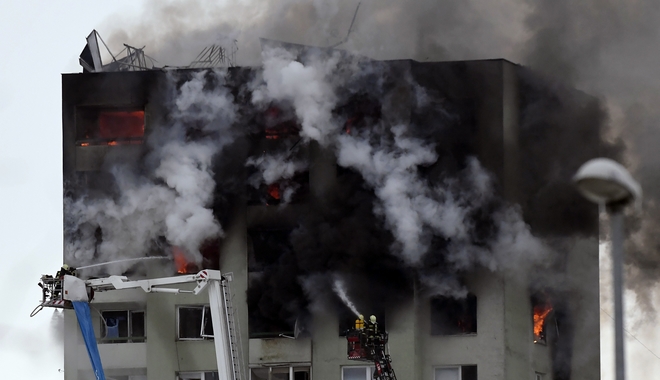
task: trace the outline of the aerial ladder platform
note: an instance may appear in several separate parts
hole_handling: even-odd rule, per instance
[[[347,355],[349,360],[353,360],[374,363],[373,379],[377,380],[397,380],[393,367],[388,347],[388,333],[385,331],[380,331],[377,324],[366,321],[366,326],[350,329],[346,332],[347,346]]]
[[[195,274],[140,280],[130,280],[125,276],[111,276],[104,278],[82,280],[73,275],[66,274],[54,276],[42,275],[39,285],[42,289],[42,301],[33,311],[30,316],[34,316],[45,307],[65,309],[75,309],[93,367],[101,367],[93,369],[98,380],[105,379],[101,365],[95,338],[89,319],[89,303],[97,292],[130,289],[141,289],[147,293],[162,293],[179,294],[184,293],[197,295],[207,288],[211,314],[219,380],[242,380],[242,352],[235,320],[229,284],[231,277],[230,273],[223,274],[218,270],[204,269]],[[181,289],[173,286],[179,284],[197,284],[192,290]]]

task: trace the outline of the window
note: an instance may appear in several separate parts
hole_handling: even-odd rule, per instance
[[[198,340],[210,338],[213,338],[213,329],[210,310],[210,306],[179,306],[177,315],[178,317],[178,340]]]
[[[181,372],[177,374],[177,380],[218,380],[219,378],[218,372]]]
[[[477,333],[477,300],[474,294],[469,293],[464,299],[457,299],[449,297],[436,297],[431,299],[431,335],[449,335],[472,334]]]
[[[278,365],[277,367],[255,367],[250,369],[250,380],[310,380],[310,367],[306,366],[282,366]],[[293,372],[293,379],[290,379],[291,372]]]
[[[111,145],[140,144],[143,140],[145,129],[145,114],[143,109],[139,108],[109,108],[87,107],[78,107],[76,110],[76,137],[77,145],[81,146],[98,145]]]
[[[281,275],[292,258],[293,253],[289,239],[291,230],[279,229],[253,229],[248,231],[249,240],[248,255],[248,326],[250,338],[273,338],[285,336],[295,336],[295,324],[298,316],[290,309],[290,297],[282,297],[284,288],[289,295],[293,291],[299,292],[302,297],[302,292],[295,276],[286,277]]]
[[[374,368],[373,366],[346,366],[342,368],[342,380],[371,380]]]
[[[542,373],[536,372],[534,378],[534,380],[544,380],[544,375]]]
[[[469,365],[467,366],[439,367],[435,367],[434,380],[477,380],[477,365]]]
[[[123,310],[119,311],[101,311],[101,343],[114,343],[145,342],[145,316],[144,311],[136,311]]]

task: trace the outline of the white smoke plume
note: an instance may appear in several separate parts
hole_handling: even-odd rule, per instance
[[[338,51],[323,59],[320,55],[313,55],[310,62],[305,64],[298,62],[292,53],[282,48],[265,48],[262,54],[263,64],[263,80],[266,85],[256,89],[253,94],[253,102],[258,104],[275,99],[288,101],[293,104],[297,117],[302,127],[301,136],[307,140],[313,140],[325,145],[329,144],[331,134],[337,131],[338,126],[331,122],[333,109],[336,102],[330,77],[337,68],[340,57]]]
[[[157,163],[152,171],[146,175],[138,175],[121,166],[113,167],[112,173],[116,181],[116,196],[103,198],[83,197],[77,199],[65,198],[68,237],[65,242],[65,260],[75,265],[89,264],[94,260],[107,261],[123,258],[141,257],[148,254],[158,240],[164,238],[168,244],[181,247],[190,255],[189,259],[200,263],[199,247],[207,240],[222,235],[222,229],[214,217],[211,209],[214,187],[212,161],[222,148],[233,140],[229,129],[235,117],[235,108],[231,94],[222,85],[225,75],[223,71],[194,73],[177,91],[174,97],[171,118],[163,125],[157,126],[149,136],[147,143],[151,148],[149,160]],[[214,76],[221,84],[205,89],[206,74]],[[193,139],[185,135],[192,125],[201,137]],[[173,84],[178,78],[170,75],[169,81]],[[102,238],[96,235],[100,229]]]
[[[261,102],[276,100],[291,102],[303,127],[302,136],[334,148],[339,165],[359,172],[378,198],[373,210],[384,217],[387,226],[396,240],[391,252],[403,259],[405,264],[412,267],[420,266],[424,257],[429,253],[431,236],[441,236],[450,241],[447,259],[454,270],[468,270],[480,265],[494,271],[512,271],[524,273],[534,264],[540,263],[549,252],[549,248],[533,235],[523,220],[519,208],[503,205],[493,214],[498,233],[486,245],[473,243],[479,234],[470,220],[472,214],[496,200],[491,177],[473,157],[462,174],[468,181],[460,186],[450,179],[439,185],[432,185],[418,173],[418,168],[432,164],[438,159],[433,143],[413,137],[407,124],[389,124],[385,121],[370,131],[343,133],[341,126],[334,120],[331,112],[337,105],[336,89],[348,82],[346,72],[338,73],[337,54],[332,54],[324,61],[319,54],[312,54],[310,59],[297,60],[294,55],[279,48],[272,49],[266,48],[263,53],[264,83],[257,91],[254,100]],[[439,289],[438,282],[426,275],[428,288]],[[456,287],[450,286],[454,294],[463,294]],[[425,94],[420,90],[417,97],[423,100]]]

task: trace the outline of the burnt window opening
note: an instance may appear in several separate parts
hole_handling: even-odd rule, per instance
[[[296,268],[291,266],[293,262],[293,253],[289,238],[291,230],[279,229],[270,230],[262,229],[248,230],[248,322],[249,338],[258,338],[294,337],[296,333],[297,315],[291,310],[291,306],[298,297],[304,297],[295,276]]]
[[[547,323],[554,309],[553,308],[549,297],[543,293],[539,293],[531,296],[531,308],[533,332],[533,339],[534,343],[547,344]]]
[[[213,328],[210,309],[208,305],[201,305],[199,306],[179,306],[177,310],[177,338],[180,340],[194,340],[213,339]]]
[[[270,206],[284,204],[296,204],[304,202],[309,192],[309,171],[296,173],[291,179],[282,179],[274,183],[268,184],[262,183],[257,187],[248,184],[248,205],[265,205]],[[256,168],[252,168],[252,175],[261,175],[256,172]]]
[[[144,311],[123,310],[116,310],[112,311],[101,311],[101,318],[100,343],[133,343],[145,341],[145,315]]]
[[[271,104],[265,111],[258,113],[254,120],[259,127],[257,133],[257,137],[267,140],[296,140],[301,139],[299,135],[301,127],[297,120],[296,112],[291,105],[283,104]]]
[[[145,113],[143,108],[112,108],[90,107],[76,107],[76,145],[81,146],[106,145],[125,145],[142,144],[145,132]]]
[[[452,335],[473,334],[477,334],[477,298],[473,293],[469,293],[466,297],[461,299],[457,299],[450,297],[435,297],[430,299],[431,335]]]
[[[216,238],[207,240],[200,246],[199,251],[202,257],[202,259],[200,263],[193,261],[187,252],[183,248],[176,246],[168,246],[172,257],[175,269],[177,274],[193,274],[198,272],[203,269],[212,269],[219,270],[219,252],[220,240]]]
[[[352,96],[346,103],[335,110],[336,113],[345,119],[343,130],[348,134],[353,134],[357,131],[368,127],[378,122],[381,118],[381,105],[378,100],[366,93],[360,93]]]

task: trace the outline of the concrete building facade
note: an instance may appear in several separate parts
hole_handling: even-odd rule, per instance
[[[495,179],[496,192],[506,201],[518,205],[534,233],[553,238],[562,235],[573,235],[562,254],[545,271],[561,278],[562,285],[548,291],[556,296],[541,339],[533,333],[536,290],[528,281],[479,267],[460,275],[469,296],[461,301],[431,298],[413,276],[394,302],[385,302],[364,314],[378,313],[388,333],[393,366],[399,379],[422,380],[519,380],[600,379],[597,210],[572,203],[554,205],[557,209],[575,207],[587,225],[578,233],[559,231],[546,227],[553,215],[538,213],[544,178],[538,171],[551,172],[527,149],[534,144],[548,144],[546,151],[564,154],[554,140],[543,136],[565,120],[587,114],[594,105],[588,97],[551,87],[521,67],[504,60],[423,63],[405,60],[373,63],[388,68],[392,94],[378,105],[380,117],[420,124],[432,115],[416,110],[411,82],[396,78],[412,78],[437,99],[452,103],[465,122],[460,132],[449,132],[446,141],[434,141],[448,157],[455,150],[476,156]],[[373,365],[347,360],[345,337],[340,334],[347,318],[344,310],[312,309],[290,329],[266,328],[256,332],[250,292],[251,279],[258,276],[258,239],[273,232],[295,228],[303,216],[334,201],[343,176],[332,151],[313,142],[299,151],[309,163],[301,199],[285,206],[268,204],[243,193],[224,206],[221,224],[226,234],[211,248],[215,269],[232,273],[231,289],[241,344],[244,380],[369,380]],[[112,169],[117,164],[140,166],[150,149],[145,139],[161,125],[168,106],[162,90],[173,72],[154,70],[147,71],[63,74],[63,138],[65,195],[73,198],[106,196],[113,184]],[[146,294],[138,290],[97,293],[92,303],[101,356],[108,379],[214,379],[217,370],[212,339],[203,336],[208,298],[204,295]],[[90,366],[73,311],[65,311],[65,375],[67,380],[91,378]],[[100,132],[90,137],[83,130],[97,128],[101,112],[142,112],[144,136],[127,133],[121,141]],[[243,139],[232,152],[237,162],[244,162],[251,149],[269,149],[281,142],[258,135]],[[556,116],[540,133],[527,125],[535,108],[546,98],[558,99],[548,111]],[[257,69],[229,68],[227,85],[238,100],[242,88]],[[134,279],[175,275],[173,266],[145,265],[124,272]],[[597,134],[581,142],[587,147],[599,145]],[[205,70],[175,70],[182,77]],[[241,179],[249,175],[242,164],[235,175]],[[226,171],[218,170],[216,176],[226,175]],[[588,155],[591,149],[575,155]]]

